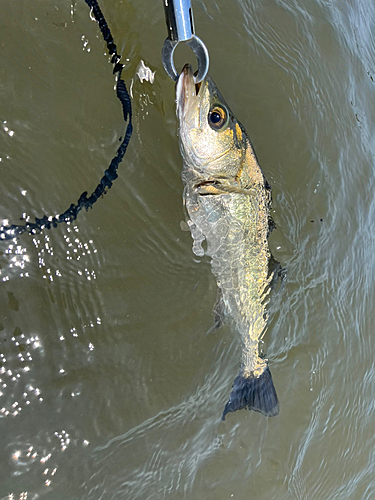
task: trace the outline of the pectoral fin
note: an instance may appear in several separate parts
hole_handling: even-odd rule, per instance
[[[198,194],[202,196],[209,195],[216,195],[223,194],[226,192],[214,184],[208,183],[206,184],[201,184],[196,187],[196,190]]]
[[[251,188],[244,189],[240,187],[221,183],[217,181],[205,181],[196,185],[195,188],[196,192],[201,196],[212,195],[229,194],[227,193],[240,194],[254,196],[257,194],[255,189]]]

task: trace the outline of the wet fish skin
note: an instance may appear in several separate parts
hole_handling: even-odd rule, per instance
[[[245,407],[272,417],[279,413],[279,404],[267,361],[259,356],[258,346],[267,326],[267,312],[266,308],[272,275],[269,271],[270,252],[268,248],[270,189],[260,168],[248,135],[242,125],[236,119],[209,75],[199,85],[195,85],[191,66],[186,64],[176,84],[176,101],[181,153],[184,161],[182,176],[184,184],[184,202],[189,218],[188,223],[193,239],[193,252],[199,256],[208,255],[211,259],[212,272],[216,277],[219,290],[220,309],[224,309],[225,313],[241,336],[243,345],[240,372],[233,384],[232,391],[223,413],[222,419],[229,413]],[[202,245],[205,241],[206,250]]]

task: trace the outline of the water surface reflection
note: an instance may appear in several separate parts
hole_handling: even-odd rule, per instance
[[[265,346],[281,405],[280,415],[273,419],[245,411],[230,415],[224,423],[219,419],[237,369],[240,347],[237,335],[226,326],[210,334],[216,289],[208,261],[195,262],[190,234],[180,228],[185,217],[182,206],[181,160],[177,143],[173,84],[163,70],[159,52],[166,35],[162,5],[143,2],[104,0],[101,5],[123,57],[128,60],[124,75],[134,94],[135,133],[116,182],[108,194],[73,224],[12,242],[0,243],[0,391],[1,445],[0,498],[35,498],[134,499],[246,499],[255,495],[258,500],[328,498],[363,500],[374,498],[374,341],[372,336],[374,283],[374,112],[375,45],[372,29],[375,7],[369,0],[349,4],[336,1],[223,1],[194,3],[196,30],[210,50],[212,76],[251,137],[261,165],[273,189],[273,216],[278,227],[271,235],[272,254],[287,268],[287,282],[274,294]],[[2,173],[0,217],[14,223],[21,217],[60,213],[86,190],[93,190],[112,157],[125,130],[103,42],[84,2],[18,5],[5,0],[2,11],[0,36],[4,56],[0,69],[1,129],[0,168]],[[141,60],[155,73],[154,84],[134,77]]]

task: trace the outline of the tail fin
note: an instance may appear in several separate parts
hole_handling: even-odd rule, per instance
[[[245,408],[259,412],[268,417],[274,416],[279,413],[279,404],[276,392],[268,365],[259,377],[250,376],[245,378],[242,374],[238,375],[234,381],[229,399],[226,405],[221,419],[225,421],[225,415],[230,412]]]

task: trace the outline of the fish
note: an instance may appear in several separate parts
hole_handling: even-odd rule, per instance
[[[180,151],[183,159],[182,179],[184,186],[183,198],[193,242],[193,253],[200,257],[205,255],[210,258],[212,271],[217,281],[218,298],[214,311],[216,325],[229,318],[231,324],[240,335],[242,342],[242,349],[239,374],[235,379],[222,415],[222,421],[228,413],[246,408],[270,417],[279,414],[279,403],[267,359],[260,356],[259,343],[267,328],[268,314],[267,310],[274,271],[270,270],[271,255],[268,244],[268,236],[273,224],[270,215],[271,189],[260,167],[249,137],[241,123],[236,119],[211,77],[207,75],[202,82],[195,84],[192,67],[187,63],[179,75],[176,85],[176,111],[178,123]]]

